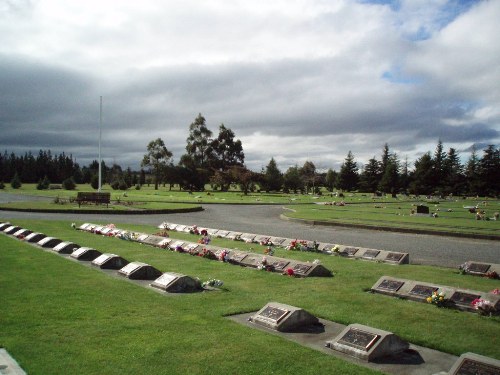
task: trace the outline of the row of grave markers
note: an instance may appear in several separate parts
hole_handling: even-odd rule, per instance
[[[360,324],[350,324],[337,335],[324,343],[325,347],[354,357],[365,361],[383,363],[384,357],[395,356],[406,351],[410,348],[410,344],[393,333]],[[319,319],[303,309],[288,305],[275,302],[270,302],[247,320],[251,323],[281,332],[313,332],[305,328],[320,324]],[[471,353],[464,353],[445,374],[453,375],[468,374],[495,375],[500,375],[500,361],[495,359]]]
[[[60,239],[26,229],[6,223],[0,223],[0,230],[17,238],[52,251],[61,255],[69,255],[70,258],[84,262],[90,262],[91,265],[104,270],[116,270],[119,276],[123,276],[131,280],[149,280],[153,282],[149,286],[171,293],[186,293],[204,290],[198,279],[183,274],[171,272],[163,273],[154,267],[148,264],[140,262],[130,262],[117,254],[103,253],[95,249],[87,247],[83,247],[71,242],[66,242]]]
[[[441,294],[446,297],[449,307],[454,307],[464,311],[479,312],[472,304],[472,302],[479,299],[489,301],[495,310],[500,311],[500,295],[496,294],[477,291],[466,289],[456,288],[429,283],[386,276],[382,276],[373,286],[371,289],[372,292],[420,302],[427,302],[427,298],[431,296],[435,293]]]
[[[365,248],[348,246],[312,241],[299,240],[287,238],[231,231],[209,228],[202,228],[195,226],[163,222],[157,228],[173,231],[188,233],[196,232],[200,233],[204,231],[209,235],[215,237],[243,241],[249,243],[256,243],[267,246],[274,246],[286,248],[295,242],[299,242],[307,251],[318,251],[327,254],[344,256],[350,258],[389,263],[390,264],[409,264],[409,254],[402,252],[393,252],[389,251]]]
[[[298,277],[309,277],[313,276],[326,277],[332,276],[332,272],[319,263],[306,262],[267,255],[261,255],[244,251],[230,250],[223,248],[214,246],[176,240],[156,235],[152,235],[140,233],[136,233],[130,239],[137,242],[164,249],[186,252],[192,255],[201,255],[205,251],[210,251],[213,255],[214,259],[221,260],[233,264],[253,268],[264,268],[269,271],[281,273],[288,273]],[[84,231],[104,235],[119,236],[124,234],[129,235],[128,231],[98,225],[89,223],[84,223],[78,229]]]

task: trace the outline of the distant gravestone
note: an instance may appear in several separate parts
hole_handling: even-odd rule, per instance
[[[285,238],[277,237],[272,237],[271,236],[270,241],[274,246],[281,246],[282,244],[285,240]]]
[[[450,301],[454,303],[457,307],[468,310],[473,310],[473,307],[471,305],[472,301],[481,297],[481,295],[477,294],[469,293],[462,291],[456,291],[450,296]]]
[[[304,326],[319,325],[319,319],[311,314],[300,308],[275,302],[270,302],[249,319],[253,323],[281,332],[291,332],[301,330]]]
[[[149,285],[153,287],[170,293],[188,293],[200,291],[203,289],[199,280],[182,274],[170,272],[168,273],[164,273]]]
[[[397,354],[406,350],[409,348],[409,344],[397,336],[390,332],[385,331],[358,324],[352,324],[347,327],[337,336],[332,341],[327,341],[326,346],[332,349],[355,357],[367,361],[373,361],[381,357]]]
[[[117,272],[121,276],[127,277],[128,279],[139,280],[153,280],[157,278],[163,273],[152,266],[148,264],[140,262],[131,262],[126,265]]]
[[[20,229],[22,229],[21,227],[17,226],[8,226],[8,227],[4,229],[4,232],[8,234],[13,234]]]
[[[142,243],[153,246],[158,247],[161,242],[165,239],[165,237],[154,235],[149,235],[146,239],[142,241]]]
[[[93,260],[91,264],[102,269],[115,269],[117,270],[122,268],[130,262],[121,257],[115,254],[105,253]]]
[[[418,214],[422,214],[429,215],[430,211],[429,212],[429,207],[424,205],[420,205],[416,206],[416,213]]]
[[[234,240],[238,240],[242,234],[241,232],[229,232],[226,237],[228,239]]]
[[[88,230],[88,227],[92,224],[88,223],[83,223],[85,224],[80,225],[78,229],[83,230]]]
[[[14,233],[12,234],[16,237],[21,237],[19,236],[25,237],[30,234],[32,233],[32,231],[27,229],[20,229]]]
[[[285,238],[285,240],[281,243],[280,247],[281,247],[285,248],[291,244],[294,240],[289,238]]]
[[[169,244],[173,241],[172,240],[168,238],[166,238],[162,239],[158,244],[158,247],[163,248],[168,248]]]
[[[247,257],[248,254],[247,253],[239,252],[231,252],[229,257],[228,260],[230,263],[237,264],[241,264],[243,260]]]
[[[427,298],[433,295],[433,293],[438,291],[439,288],[435,286],[429,285],[415,284],[408,292],[408,298],[413,300],[422,301],[426,301]]]
[[[295,276],[304,277],[316,276],[323,277],[328,277],[332,276],[332,272],[320,264],[304,262],[304,263],[300,262],[293,264],[291,264],[285,268],[288,270],[290,268],[292,269]]]
[[[448,373],[450,375],[500,375],[500,360],[468,352],[461,355],[460,357],[453,366]]]
[[[369,249],[363,253],[361,257],[365,259],[374,259],[379,255],[380,251],[379,250],[375,250]]]
[[[176,248],[180,247],[182,248],[184,244],[184,242],[182,241],[177,241],[169,243],[169,245],[168,245],[170,249],[175,251],[176,249]]]
[[[0,230],[2,231],[8,227],[12,225],[8,222],[3,222],[5,223],[1,223],[0,226]]]
[[[27,236],[26,235],[25,241],[33,243],[38,242],[42,239],[48,236],[44,235],[46,234],[40,233],[32,233]]]
[[[286,267],[291,262],[287,260],[278,260],[271,263],[274,269],[279,272],[285,271]]]
[[[225,238],[230,232],[225,230],[219,230],[215,235],[216,237],[221,238]]]
[[[54,251],[60,254],[72,254],[75,249],[80,247],[80,246],[74,243],[70,242],[61,242],[53,248]]]
[[[46,237],[37,242],[38,245],[44,248],[53,248],[62,242],[62,240],[52,237]]]
[[[383,280],[377,284],[373,289],[378,292],[384,294],[394,295],[404,284],[405,282],[403,281],[391,279],[381,279]]]
[[[342,254],[347,256],[351,257],[355,256],[359,249],[360,248],[349,247],[347,247],[343,249]]]
[[[243,233],[240,237],[241,240],[249,243],[253,241],[253,240],[256,236],[255,234],[245,233]]]
[[[71,253],[70,257],[76,259],[80,261],[92,261],[94,260],[102,254],[101,252],[95,249],[87,247],[81,247],[77,249],[76,249]]]

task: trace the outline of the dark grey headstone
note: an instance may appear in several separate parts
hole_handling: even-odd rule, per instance
[[[102,269],[114,269],[118,270],[122,268],[130,262],[121,257],[115,254],[105,253],[93,260],[91,264]]]
[[[152,266],[148,264],[140,262],[131,262],[126,265],[118,271],[118,274],[125,277],[136,280],[153,280],[158,278],[162,273],[158,270]]]
[[[316,325],[320,322],[316,317],[302,309],[296,307],[275,302],[270,302],[249,319],[254,323],[281,332],[291,332],[298,331],[308,326]]]
[[[99,256],[103,254],[99,251],[92,248],[85,247],[81,247],[79,248],[74,250],[70,257],[81,261],[92,261],[99,257]]]
[[[163,290],[170,293],[189,293],[203,290],[201,284],[199,280],[182,274],[170,272],[168,273],[164,273],[150,284],[152,287]]]

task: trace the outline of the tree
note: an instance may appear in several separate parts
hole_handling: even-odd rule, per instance
[[[337,173],[330,168],[327,172],[325,178],[325,185],[326,189],[330,192],[334,192],[333,191],[337,177]]]
[[[262,189],[268,192],[273,191],[280,191],[282,187],[283,183],[283,175],[279,169],[275,160],[272,157],[271,159],[266,167],[265,171],[263,174]]]
[[[385,193],[390,193],[395,194],[398,188],[399,172],[399,166],[397,160],[396,155],[391,155],[388,161],[383,175],[378,186],[379,190]]]
[[[368,164],[365,164],[364,169],[360,176],[360,180],[359,184],[362,191],[373,193],[377,190],[379,182],[379,176],[381,168],[381,163],[374,158],[369,159]]]
[[[314,194],[314,189],[316,182],[316,168],[313,162],[309,161],[306,161],[303,166],[299,171],[301,177],[307,193],[309,192],[309,187],[313,187],[313,192]]]
[[[237,165],[231,167],[228,171],[232,181],[239,184],[241,190],[243,191],[244,195],[247,195],[250,190],[252,190],[255,183],[256,177],[256,173],[253,172],[245,167],[241,166],[235,166]]]
[[[455,195],[463,193],[465,189],[465,181],[463,173],[463,166],[460,162],[459,156],[454,148],[450,148],[446,156],[443,167],[444,174],[443,179],[443,189],[446,194],[455,194]]]
[[[212,155],[212,139],[211,141],[212,132],[207,128],[205,119],[200,113],[193,123],[190,124],[189,131],[189,135],[187,139],[187,144],[186,149],[187,153],[191,158],[196,168],[204,168],[208,167],[210,159]]]
[[[483,151],[483,155],[479,163],[479,175],[481,183],[480,185],[482,194],[490,196],[497,196],[500,192],[500,149],[495,149],[494,145],[490,145],[485,149]]]
[[[162,139],[158,138],[152,141],[148,144],[147,149],[148,153],[144,155],[143,160],[141,164],[142,167],[150,167],[155,178],[155,190],[158,190],[158,185],[164,168],[166,168],[170,161],[172,157],[172,153],[167,149]]]
[[[303,181],[300,175],[298,166],[296,164],[295,166],[288,168],[283,177],[284,178],[283,185],[284,191],[288,192],[288,191],[292,190],[295,194],[298,190],[303,190]]]
[[[410,185],[410,189],[413,193],[417,195],[424,194],[431,194],[434,189],[434,180],[433,161],[429,151],[415,161],[415,168],[413,174],[413,180]]]
[[[354,160],[354,156],[350,150],[344,162],[341,166],[340,171],[337,178],[337,184],[338,188],[343,190],[350,191],[355,190],[357,187],[359,177],[358,174],[358,168]]]
[[[76,186],[75,182],[74,182],[72,177],[68,177],[70,178],[65,179],[62,183],[63,188],[66,190],[73,190],[77,187]]]
[[[213,168],[217,170],[225,170],[235,165],[238,166],[243,166],[244,162],[244,155],[241,141],[239,139],[235,141],[234,139],[235,135],[233,131],[221,124],[219,128],[219,136],[211,142],[210,148],[213,152],[213,159],[211,160]]]
[[[442,192],[444,183],[445,171],[445,166],[446,154],[443,150],[443,145],[441,140],[438,140],[438,144],[437,144],[433,159],[432,160],[433,163],[432,168],[432,184],[433,190],[437,189]]]
[[[471,154],[466,164],[465,169],[465,176],[467,183],[467,189],[469,194],[475,195],[479,194],[481,187],[480,175],[479,166],[479,160],[475,146],[473,144]]]

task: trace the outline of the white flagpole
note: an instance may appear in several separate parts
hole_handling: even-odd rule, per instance
[[[101,163],[102,165],[101,156],[101,138],[102,118],[102,96],[100,96],[100,111],[99,130],[99,151],[98,149],[99,156],[98,179],[98,192],[102,191],[101,190],[102,182]]]

